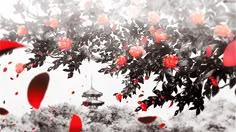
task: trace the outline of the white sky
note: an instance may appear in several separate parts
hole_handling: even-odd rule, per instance
[[[89,64],[86,61],[81,67],[81,74],[75,73],[73,79],[67,79],[67,73],[62,71],[63,68],[61,67],[55,71],[49,72],[50,76],[50,80],[48,90],[45,97],[42,102],[41,106],[46,106],[66,102],[78,106],[80,106],[83,100],[86,100],[81,97],[82,93],[90,88],[90,77],[92,71],[94,80],[93,84],[97,90],[103,92],[103,96],[99,99],[105,101],[105,105],[103,107],[114,104],[119,106],[126,105],[126,101],[118,102],[113,95],[116,91],[117,92],[121,91],[124,86],[121,84],[122,76],[112,78],[108,75],[104,75],[97,72],[100,68],[105,67],[105,65],[93,63]],[[20,62],[24,63],[28,62],[29,55],[25,54],[24,49],[16,49],[12,55],[4,56],[0,57],[0,84],[1,82],[0,91],[0,107],[6,108],[11,113],[15,115],[20,116],[26,112],[30,112],[30,106],[27,99],[27,89],[28,85],[33,77],[38,74],[46,71],[50,64],[48,63],[41,67],[42,68],[33,69],[29,71],[25,71],[18,77],[20,78],[15,78],[15,64]],[[166,103],[162,109],[158,108],[154,109],[151,109],[147,112],[140,112],[140,115],[156,115],[161,118],[165,120],[173,116],[175,110],[176,110],[174,105],[171,109],[168,109],[169,103]],[[21,19],[15,16],[11,5],[17,0],[9,0],[7,1],[1,1],[0,8],[0,12],[3,16],[10,17],[16,19],[20,21]],[[226,87],[226,88],[221,91],[213,100],[221,98],[225,98],[231,102],[236,102],[234,91]],[[153,78],[151,78],[147,81],[145,83],[140,91],[137,92],[137,97],[141,92],[141,90],[145,91],[143,99],[149,95],[153,95],[152,90],[154,86]],[[128,98],[128,105],[134,109],[138,106],[137,101],[140,100],[136,97],[131,98],[133,99]],[[8,68],[7,72],[2,72],[4,66]],[[8,65],[8,61],[12,61],[12,64]],[[75,95],[70,93],[75,90]],[[20,92],[16,97],[15,92]],[[10,76],[14,78],[14,80],[10,80]],[[6,104],[1,103],[5,100]]]

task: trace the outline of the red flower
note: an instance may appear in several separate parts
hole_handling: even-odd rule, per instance
[[[154,27],[155,26],[151,26],[149,29],[149,31],[153,36],[156,30]]]
[[[207,57],[211,57],[212,53],[212,47],[210,46],[208,46],[206,50],[206,55]]]
[[[143,37],[141,41],[141,45],[142,43],[143,45],[147,43],[147,38],[145,37]]]
[[[223,65],[227,67],[231,67],[236,66],[236,56],[235,58],[236,52],[236,40],[235,40],[231,42],[230,42],[225,49],[223,55]]]
[[[122,66],[124,66],[126,64],[127,60],[126,56],[120,55],[119,55],[116,61],[117,65]]]
[[[19,26],[18,25],[17,32],[18,36],[23,36],[28,34],[28,32],[25,26],[23,25]]]
[[[17,63],[15,67],[15,71],[19,74],[24,70],[25,66],[25,65],[21,63]]]
[[[58,28],[59,24],[58,19],[56,18],[51,18],[47,23],[46,21],[46,26],[49,26],[54,29]]]
[[[137,59],[142,55],[145,54],[145,51],[142,46],[134,46],[130,48],[129,52],[131,56]]]
[[[199,25],[203,24],[204,20],[204,14],[202,13],[196,13],[192,15],[191,18],[192,22],[197,25]]]
[[[117,93],[119,94],[116,94],[116,99],[121,102],[122,98],[122,94],[121,93]]]
[[[164,63],[164,66],[168,68],[175,68],[177,66],[178,62],[178,57],[174,55],[170,55],[168,56],[163,59]]]
[[[71,39],[67,38],[59,38],[58,43],[59,48],[62,50],[66,50],[70,49],[71,46],[73,42]]]
[[[159,125],[160,130],[161,129],[165,127],[165,123],[163,123]]]
[[[106,25],[109,21],[107,15],[101,14],[103,15],[99,15],[97,21],[98,19],[98,23],[101,25]]]
[[[152,11],[148,13],[148,21],[149,21],[155,24],[159,22],[160,20],[160,18],[156,12]]]
[[[147,111],[147,104],[143,103],[139,106],[141,106],[142,111]]]
[[[224,24],[220,24],[222,25],[218,25],[216,26],[214,31],[215,33],[216,34],[221,37],[225,37],[229,36],[231,32],[230,28],[226,25]]]
[[[145,80],[148,80],[149,78],[149,76],[147,74],[145,77]]]
[[[166,33],[164,33],[162,29],[157,29],[154,34],[156,38],[156,42],[158,43],[162,41],[164,41],[168,39],[168,37]]]

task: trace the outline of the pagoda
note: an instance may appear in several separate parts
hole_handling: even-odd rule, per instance
[[[100,101],[97,99],[103,95],[103,93],[98,91],[93,88],[92,79],[92,74],[91,76],[91,88],[82,94],[82,98],[83,97],[88,99],[85,101],[83,101],[82,105],[89,107],[89,109],[97,109],[98,107],[103,105],[105,103],[102,101]]]

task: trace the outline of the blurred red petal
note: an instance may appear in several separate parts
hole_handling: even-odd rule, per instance
[[[9,64],[13,63],[11,62],[11,61],[7,63]]]
[[[4,54],[5,53],[9,50],[17,48],[23,47],[25,46],[19,43],[6,40],[0,40],[0,55]]]
[[[233,41],[227,45],[223,54],[223,62],[224,66],[229,67],[236,66],[236,40]]]
[[[211,57],[212,53],[212,51],[213,51],[211,46],[208,46],[206,50],[206,55],[207,57]]]
[[[157,116],[146,116],[144,117],[140,117],[139,116],[138,121],[144,124],[149,124],[154,122],[157,118]]]
[[[174,102],[172,101],[169,106],[168,108],[172,107],[172,106]]]
[[[139,98],[143,96],[145,95],[141,94],[138,96]]]
[[[165,123],[163,123],[159,125],[160,130],[161,129],[165,127]]]
[[[73,94],[76,92],[72,91],[72,95]]]
[[[0,107],[0,115],[4,115],[3,116],[8,114],[9,112],[5,109]]]
[[[78,116],[74,114],[73,113],[72,118],[70,123],[69,132],[81,132],[82,130],[82,121],[79,116]]]
[[[3,72],[6,72],[7,70],[6,66],[3,70]]]
[[[50,77],[49,79],[49,77],[48,73],[44,72],[46,73],[43,73],[39,74],[32,79],[28,87],[28,93],[27,93],[29,104],[30,102],[30,105],[36,109],[39,109],[41,103],[44,97],[47,90],[48,85]]]
[[[15,95],[18,95],[18,92],[15,92]]]

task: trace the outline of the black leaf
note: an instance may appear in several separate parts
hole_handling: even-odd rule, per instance
[[[233,88],[236,83],[236,78],[232,78],[229,83],[230,88]]]
[[[179,111],[180,110],[176,110],[174,114],[174,116],[178,115]]]

